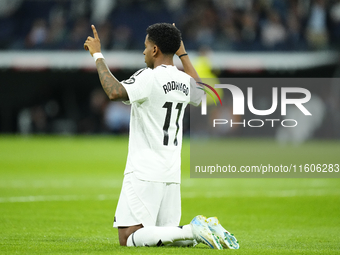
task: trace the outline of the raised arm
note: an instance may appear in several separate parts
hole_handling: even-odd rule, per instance
[[[96,61],[96,65],[100,81],[103,88],[110,100],[129,100],[128,95],[124,87],[112,74],[106,64],[104,58],[101,53],[101,47],[100,40],[98,34],[94,25],[91,26],[93,32],[94,38],[89,36],[84,44],[84,49],[90,53],[93,57],[95,53]]]
[[[184,70],[184,72],[191,76],[193,78],[197,81],[201,81],[201,80],[197,72],[192,64],[188,54],[187,53],[185,49],[183,41],[181,41],[181,43],[180,47],[177,51],[176,54],[180,59],[182,63]],[[174,22],[173,25],[175,26]]]
[[[179,50],[176,53],[177,56],[180,57],[184,70],[184,72],[191,76],[193,78],[197,81],[200,81],[200,78],[197,72],[192,64],[190,59],[189,56],[185,50],[184,45],[182,40]]]

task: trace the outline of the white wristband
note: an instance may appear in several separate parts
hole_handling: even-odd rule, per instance
[[[95,61],[95,63],[98,58],[103,58],[104,60],[104,58],[103,54],[99,52],[100,53],[95,53],[94,52],[93,57]]]

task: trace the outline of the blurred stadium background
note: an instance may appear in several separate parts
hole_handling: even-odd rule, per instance
[[[156,22],[174,22],[182,32],[185,45],[201,75],[208,78],[215,77],[339,77],[339,59],[338,48],[340,40],[340,1],[336,0],[196,0],[16,0],[0,1],[0,133],[37,134],[70,134],[127,133],[129,117],[129,108],[119,103],[109,102],[101,88],[92,58],[83,49],[83,43],[87,36],[92,34],[89,24],[95,24],[99,33],[104,54],[111,70],[120,79],[126,79],[138,69],[145,66],[142,53],[146,27]],[[325,108],[324,121],[315,134],[319,138],[340,138],[340,87],[336,84],[317,90]],[[185,120],[185,124],[188,131],[189,121]],[[181,63],[175,58],[176,65]],[[242,134],[235,132],[231,136]]]

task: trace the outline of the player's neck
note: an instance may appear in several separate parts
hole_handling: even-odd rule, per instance
[[[155,68],[160,65],[174,65],[173,58],[173,56],[169,56],[163,55],[160,57],[155,59],[154,65],[154,69]]]

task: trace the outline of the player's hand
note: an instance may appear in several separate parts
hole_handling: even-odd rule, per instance
[[[101,52],[101,46],[99,37],[96,29],[94,25],[91,25],[91,27],[93,31],[94,38],[89,36],[85,42],[84,44],[84,48],[85,50],[90,52],[90,53],[92,57],[94,53],[97,53]]]
[[[183,41],[181,41],[181,44],[179,49],[177,50],[176,55],[179,56],[183,54],[186,54],[186,52]],[[175,26],[175,23],[173,23],[173,26]]]

